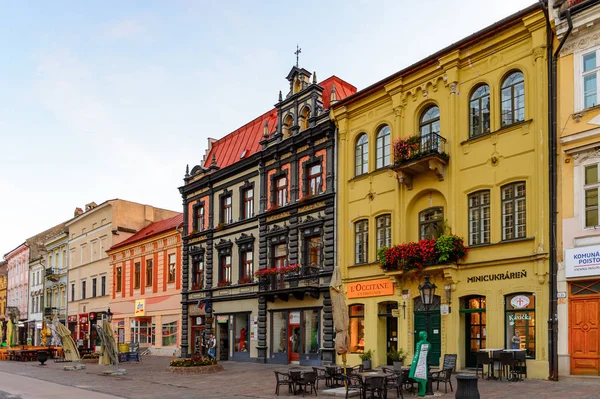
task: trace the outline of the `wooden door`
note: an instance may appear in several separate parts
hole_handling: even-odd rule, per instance
[[[580,297],[569,297],[569,337],[571,361],[571,374],[588,375],[600,375],[600,365],[599,326],[600,298],[584,295]]]
[[[428,354],[428,360],[430,365],[435,367],[439,366],[439,361],[441,354],[441,316],[438,309],[438,311],[424,311],[414,312],[414,324],[415,328],[414,341],[415,350],[419,339],[419,331],[427,331],[428,335],[428,340],[431,344],[431,348]],[[426,330],[427,318],[427,313],[429,313],[430,320],[429,331]]]
[[[289,363],[295,362],[299,362],[300,352],[300,324],[289,324],[288,333],[288,351],[289,357],[288,359]]]

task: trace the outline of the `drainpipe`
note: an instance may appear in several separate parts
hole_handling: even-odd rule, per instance
[[[572,22],[569,8],[564,14],[569,25],[556,50],[553,51],[553,33],[549,19],[547,4],[544,0],[539,0],[546,19],[548,72],[549,72],[548,83],[549,106],[548,119],[549,180],[550,254],[549,252],[550,274],[549,289],[550,293],[548,323],[549,365],[549,380],[558,381],[558,327],[557,304],[557,199],[557,92],[557,65],[559,54],[572,29]]]

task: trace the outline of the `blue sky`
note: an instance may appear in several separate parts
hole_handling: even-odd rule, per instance
[[[181,186],[186,164],[198,165],[206,149],[208,137],[220,138],[273,107],[279,90],[286,90],[285,77],[294,63],[296,43],[302,48],[299,65],[317,73],[320,81],[334,74],[361,89],[496,21],[534,3],[530,0],[481,1],[477,0],[304,1],[298,4],[278,1],[94,1],[0,1],[2,16],[0,43],[1,64],[0,95],[0,254],[5,254],[27,238],[72,217],[74,209],[92,201],[99,203],[115,197],[181,211],[181,198],[176,187]]]

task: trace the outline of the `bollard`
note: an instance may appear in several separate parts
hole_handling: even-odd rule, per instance
[[[480,399],[480,395],[478,389],[478,378],[476,375],[468,374],[456,374],[457,384],[457,389],[455,397],[457,399]]]

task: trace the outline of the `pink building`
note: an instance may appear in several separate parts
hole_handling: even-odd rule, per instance
[[[16,308],[19,312],[17,317],[18,325],[18,333],[17,342],[21,343],[25,343],[26,326],[23,324],[27,320],[28,312],[28,283],[29,261],[29,248],[25,242],[3,256],[7,263],[8,280],[7,291],[7,314],[10,314],[12,310]]]

